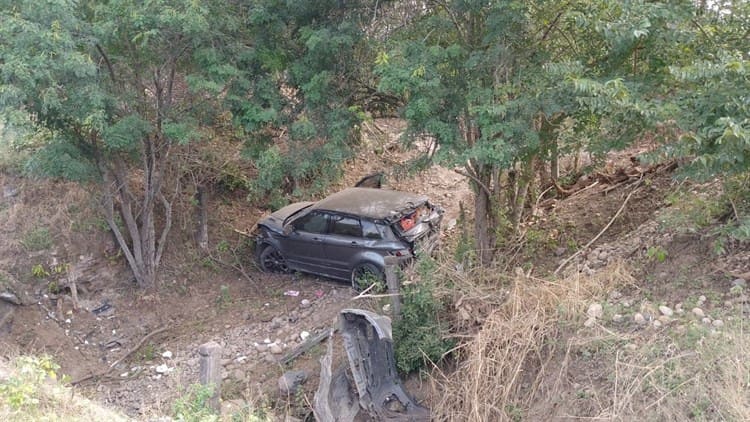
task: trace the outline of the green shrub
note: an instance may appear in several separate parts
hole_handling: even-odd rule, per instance
[[[434,260],[428,257],[421,257],[420,262],[421,283],[402,286],[402,302],[401,319],[394,323],[393,330],[394,349],[397,368],[405,374],[423,368],[428,360],[435,362],[439,361],[454,345],[454,341],[444,339],[445,329],[440,322],[440,313],[444,311],[444,305],[434,294]]]
[[[173,405],[173,416],[177,421],[192,422],[209,422],[218,421],[219,417],[209,405],[209,400],[213,394],[213,388],[210,386],[206,386],[198,384],[191,384],[188,388],[184,395],[178,398]]]
[[[21,240],[21,243],[26,250],[30,252],[48,249],[52,246],[52,242],[49,230],[45,227],[38,227],[26,232]]]
[[[15,411],[23,411],[28,408],[32,408],[38,405],[40,395],[39,390],[46,377],[56,379],[59,368],[48,356],[37,357],[27,356],[21,356],[15,360],[15,365],[18,369],[15,374],[6,380],[0,382],[0,402],[6,404]]]

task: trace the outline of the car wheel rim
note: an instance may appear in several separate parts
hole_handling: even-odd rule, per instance
[[[287,272],[287,267],[284,259],[281,255],[279,251],[274,250],[267,254],[264,259],[263,264],[266,269],[271,271],[282,272]]]

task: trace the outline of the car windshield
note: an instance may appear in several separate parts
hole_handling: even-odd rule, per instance
[[[283,225],[285,225],[289,222],[295,219],[299,216],[301,215],[307,210],[314,204],[311,204],[302,208],[301,208],[292,214],[290,215],[284,220]]]

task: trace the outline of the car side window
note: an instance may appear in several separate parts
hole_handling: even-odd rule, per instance
[[[300,218],[296,221],[293,224],[294,229],[300,231],[304,232],[322,234],[326,233],[328,224],[328,216],[329,215],[317,212],[312,212]]]
[[[382,236],[374,222],[367,220],[362,220],[362,227],[363,237],[367,239],[382,239]]]
[[[353,237],[362,237],[362,227],[359,219],[350,217],[335,216],[333,222],[332,233],[338,235],[348,236]]]

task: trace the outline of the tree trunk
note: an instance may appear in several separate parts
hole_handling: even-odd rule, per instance
[[[477,175],[477,180],[472,183],[475,185],[475,240],[478,258],[481,265],[487,265],[491,263],[494,257],[496,245],[496,237],[497,221],[496,212],[493,199],[490,192],[487,188],[491,183],[491,172],[483,168]]]
[[[208,250],[208,199],[207,190],[204,185],[198,185],[195,197],[197,205],[197,210],[198,216],[197,220],[196,240],[200,248],[205,251]]]

